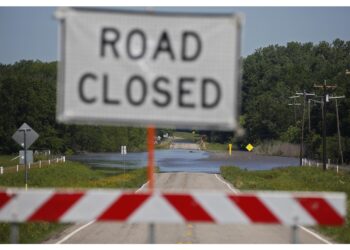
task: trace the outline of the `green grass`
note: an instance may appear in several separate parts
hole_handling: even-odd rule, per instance
[[[350,173],[341,171],[338,175],[335,171],[330,170],[325,172],[322,169],[314,167],[296,167],[278,168],[270,170],[258,171],[250,171],[242,170],[237,167],[221,167],[221,172],[222,176],[236,187],[243,190],[273,190],[296,191],[324,191],[345,192],[347,195],[347,221],[345,225],[341,227],[315,227],[317,229],[337,242],[344,243],[350,243],[350,178]]]
[[[56,164],[52,164],[43,168],[34,168],[29,171],[29,176],[28,187],[44,187],[63,188],[61,187],[70,188],[88,188],[92,187],[107,188],[118,188],[123,187],[124,183],[133,179],[132,184],[142,185],[146,179],[146,169],[126,170],[126,176],[123,175],[123,169],[111,168],[92,168],[77,162],[72,162],[68,161],[64,164],[60,163]],[[0,187],[24,187],[24,172],[20,172],[18,173],[8,173],[0,177]],[[144,173],[145,179],[141,178]],[[137,179],[137,183],[133,180]]]
[[[10,161],[17,156],[15,155],[0,155],[0,166],[7,167],[12,166],[16,166],[17,163],[18,165],[18,158],[14,160]]]
[[[175,132],[172,134],[176,137],[180,137],[184,139],[183,140],[189,141],[192,142],[196,142],[200,140],[200,135],[198,133],[192,134],[192,132]]]
[[[169,139],[163,139],[161,142],[161,143],[155,145],[155,149],[168,149],[170,148],[171,140]]]
[[[130,170],[126,170],[125,176],[123,169],[103,168],[92,168],[81,163],[68,161],[64,164],[53,164],[47,167],[32,169],[29,172],[29,180],[28,187],[43,188],[134,188],[139,187],[146,182],[147,176],[147,172],[145,168]],[[43,222],[35,223],[24,223],[20,225],[20,243],[38,243],[47,239],[52,235],[66,228],[68,224],[49,223]],[[0,188],[13,187],[24,187],[24,172],[18,173],[10,173],[2,175],[0,179]],[[9,243],[10,227],[9,223],[0,223],[0,243]]]

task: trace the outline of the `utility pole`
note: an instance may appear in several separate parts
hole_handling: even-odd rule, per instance
[[[307,96],[313,96],[316,94],[312,93],[308,93],[304,90],[302,93],[298,93],[297,91],[296,95],[301,96],[303,96],[303,107],[302,124],[301,138],[300,147],[300,153],[299,158],[300,162],[300,166],[302,166],[302,160],[304,153],[304,132],[305,114],[305,110],[306,100]]]
[[[339,121],[339,117],[338,106],[337,99],[342,99],[346,97],[344,96],[333,96],[328,98],[331,100],[331,99],[335,99],[336,114],[337,120],[337,124],[338,140],[338,146],[339,154],[341,162],[342,165],[343,163],[343,155],[341,141],[340,126]]]
[[[311,117],[310,112],[311,114],[310,110],[310,106],[311,100],[310,98],[308,101],[308,130],[310,134],[311,130]]]
[[[315,88],[322,88],[323,90],[323,103],[322,118],[322,122],[323,140],[323,169],[325,172],[326,168],[326,102],[328,102],[329,101],[327,91],[325,91],[329,88],[336,88],[336,85],[327,85],[326,80],[323,81],[325,82],[321,85],[314,85]]]
[[[289,106],[293,106],[294,108],[294,121],[296,125],[296,106],[300,106],[301,104],[302,103],[297,103],[295,102],[295,98],[299,98],[299,96],[291,96],[288,98],[293,99],[293,103],[292,104],[288,104]]]

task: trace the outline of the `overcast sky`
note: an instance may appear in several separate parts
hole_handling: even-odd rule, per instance
[[[239,12],[245,14],[245,24],[243,28],[242,55],[246,56],[253,53],[258,48],[273,44],[285,45],[288,42],[292,41],[317,43],[321,41],[326,41],[331,42],[337,38],[344,40],[350,40],[350,7],[250,7],[226,7],[210,8],[188,7],[184,8],[176,7],[173,8],[165,7],[163,8],[152,8],[153,11],[200,12]],[[0,7],[0,63],[13,63],[22,59],[28,59],[46,61],[52,61],[57,60],[57,50],[58,22],[52,17],[56,8],[38,7]]]

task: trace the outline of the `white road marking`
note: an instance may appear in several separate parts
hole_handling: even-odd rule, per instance
[[[143,189],[148,183],[150,181],[148,181],[142,185],[139,189],[134,192],[137,193]]]
[[[95,222],[97,220],[93,220],[89,222],[80,227],[62,239],[55,243],[57,244],[61,244],[63,243],[69,239],[74,235],[87,227]],[[134,192],[137,193],[143,189],[148,183],[148,181],[142,185],[139,189]]]
[[[68,240],[70,238],[77,233],[90,225],[96,221],[94,220],[93,220],[89,222],[80,227],[65,237],[61,240],[55,243],[57,244],[61,244]]]
[[[239,191],[231,186],[232,185],[227,182],[223,180],[219,177],[218,176],[216,173],[215,176],[218,180],[226,185],[232,192],[236,194],[240,192]]]
[[[332,243],[323,238],[319,235],[314,232],[313,232],[310,230],[300,225],[297,226],[306,232],[310,234],[321,241],[327,244],[332,244]]]
[[[328,241],[316,233],[300,225],[298,225],[299,228],[310,234],[319,240],[327,244],[332,244],[332,243]],[[215,177],[220,181],[229,187],[229,189],[233,191],[233,192],[237,194],[238,192],[239,194],[239,190],[238,190],[234,188],[227,182],[223,180],[219,177],[217,176],[219,175],[215,174]]]

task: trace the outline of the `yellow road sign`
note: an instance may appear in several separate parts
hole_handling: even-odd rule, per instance
[[[248,144],[246,147],[246,148],[249,152],[253,150],[253,148],[254,148],[252,144]]]

